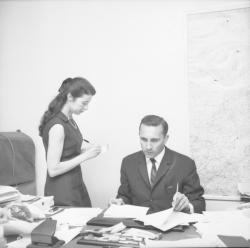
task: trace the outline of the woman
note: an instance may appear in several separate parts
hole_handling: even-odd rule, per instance
[[[102,147],[94,145],[87,145],[87,142],[83,139],[80,131],[76,123],[71,116],[74,114],[80,114],[88,109],[88,105],[96,92],[94,87],[84,78],[76,77],[78,78],[69,78],[63,81],[58,94],[49,105],[48,109],[43,115],[39,129],[39,133],[42,138],[46,153],[47,161],[47,177],[45,187],[45,196],[53,195],[55,205],[64,206],[72,206],[91,207],[91,203],[88,192],[82,178],[80,164],[85,161],[93,158],[99,155]]]

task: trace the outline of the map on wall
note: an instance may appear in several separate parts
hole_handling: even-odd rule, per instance
[[[237,182],[250,182],[250,8],[243,8],[226,11],[221,11],[188,15],[188,70],[189,92],[190,130],[190,152],[196,163],[201,182],[205,189],[205,194],[224,195],[237,195]]]

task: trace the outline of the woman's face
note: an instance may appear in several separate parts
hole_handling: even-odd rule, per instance
[[[70,105],[71,111],[72,113],[80,115],[78,114],[80,114],[88,109],[88,105],[92,98],[92,95],[86,95],[86,94],[80,97],[74,98],[73,97]]]

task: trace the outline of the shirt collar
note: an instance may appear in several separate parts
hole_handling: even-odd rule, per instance
[[[159,166],[165,153],[165,146],[164,149],[155,157],[153,158],[156,160],[156,164]],[[151,159],[146,157],[146,162],[148,163],[150,160]]]

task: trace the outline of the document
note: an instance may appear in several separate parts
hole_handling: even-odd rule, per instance
[[[109,146],[107,143],[106,145],[102,145],[101,148],[101,153],[100,154],[106,153],[108,151],[109,147]]]
[[[163,231],[166,231],[171,229],[176,226],[181,225],[189,225],[189,223],[199,221],[199,214],[185,214],[187,213],[173,211],[173,208],[169,208],[169,209],[158,212],[151,214],[139,217],[137,217],[137,220],[141,221],[146,225],[150,225]]]
[[[71,227],[81,227],[87,223],[88,221],[102,212],[102,209],[98,208],[68,208],[70,209],[66,209],[61,212],[52,216],[53,219],[57,220],[57,223],[60,224],[67,224]]]
[[[67,228],[57,228],[55,232],[55,237],[56,237],[61,240],[65,241],[65,243],[68,243],[70,241],[77,235],[81,232],[82,228],[83,227],[69,228],[65,227]]]
[[[105,211],[104,216],[104,217],[121,218],[136,218],[141,216],[145,216],[149,208],[148,207],[144,207],[132,205],[127,204],[123,205],[116,205],[113,204]]]

